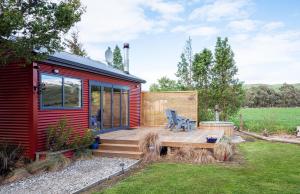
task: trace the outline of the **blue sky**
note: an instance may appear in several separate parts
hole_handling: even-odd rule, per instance
[[[300,0],[262,0],[258,1],[246,0],[175,0],[171,1],[159,0],[87,0],[82,2],[86,5],[87,10],[80,23],[75,26],[80,32],[80,39],[91,58],[104,61],[104,52],[108,46],[113,47],[117,44],[121,47],[124,42],[130,42],[130,72],[148,81],[143,87],[144,91],[160,77],[167,76],[176,80],[175,74],[181,53],[187,38],[191,35],[194,53],[200,52],[205,47],[213,50],[217,36],[228,37],[235,55],[236,64],[239,69],[237,77],[246,83],[295,83],[300,82],[299,74],[300,70]]]

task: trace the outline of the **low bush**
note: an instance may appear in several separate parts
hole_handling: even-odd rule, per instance
[[[84,135],[79,135],[81,134],[75,132],[75,130],[71,127],[69,127],[66,119],[60,119],[57,124],[49,127],[47,135],[47,149],[50,151],[58,151],[68,149],[77,149],[81,150],[83,149],[87,149],[89,145],[93,142],[94,138],[94,134],[93,133],[90,129],[86,129],[83,134]]]
[[[15,168],[17,164],[21,159],[23,152],[23,150],[21,146],[19,145],[11,144],[3,142],[1,143],[0,144],[0,176],[5,176],[9,174]]]
[[[48,128],[47,139],[47,143],[46,145],[48,150],[51,151],[58,151],[71,148],[72,143],[71,140],[72,135],[74,132],[73,128],[69,127],[66,119],[60,119],[57,124]]]

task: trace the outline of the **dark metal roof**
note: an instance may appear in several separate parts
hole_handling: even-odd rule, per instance
[[[65,52],[55,52],[55,53],[51,55],[45,60],[42,62],[58,65],[75,69],[80,70],[87,71],[103,75],[105,75],[125,80],[137,82],[142,83],[146,83],[146,81],[135,76],[114,68],[104,63],[97,61],[93,60],[89,58],[76,55]]]

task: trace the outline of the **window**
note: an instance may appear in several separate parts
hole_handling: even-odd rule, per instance
[[[62,77],[46,75],[42,75],[41,77],[43,85],[42,101],[42,105],[45,107],[58,107],[62,106]]]
[[[64,78],[64,106],[67,107],[81,107],[81,80],[72,78]]]
[[[41,104],[42,108],[67,108],[65,109],[72,108],[80,108],[82,104],[82,81],[79,79],[65,77],[54,75],[41,74],[41,82],[43,86],[41,97]]]

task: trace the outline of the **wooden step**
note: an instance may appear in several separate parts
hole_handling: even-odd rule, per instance
[[[93,155],[97,156],[108,157],[121,157],[135,159],[140,159],[142,156],[142,152],[123,151],[104,150],[100,148],[101,149],[95,150],[93,151]]]
[[[123,140],[107,139],[100,139],[101,144],[132,144],[139,145],[139,141],[137,140]]]
[[[112,143],[114,144],[108,143],[102,143],[104,144],[100,144],[100,148],[98,149],[102,150],[106,150],[121,151],[132,151],[139,152],[139,146],[135,144],[118,144]]]

